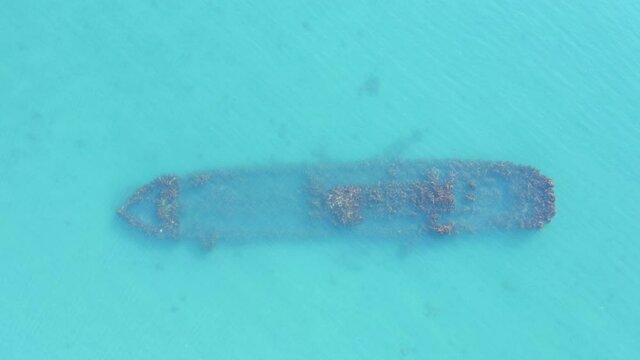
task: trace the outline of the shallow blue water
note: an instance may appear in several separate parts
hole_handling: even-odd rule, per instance
[[[439,359],[552,358],[631,359],[640,356],[640,284],[639,207],[640,145],[640,6],[635,1],[540,1],[530,4],[501,1],[472,2],[292,1],[182,1],[113,2],[4,0],[0,20],[0,359],[212,359]],[[558,214],[549,226],[532,234],[477,235],[422,243],[330,241],[297,243],[289,241],[218,247],[206,254],[190,243],[166,244],[143,240],[126,231],[113,212],[136,187],[166,172],[181,174],[223,166],[240,167],[284,163],[363,160],[381,156],[504,160],[533,165],[555,180]]]

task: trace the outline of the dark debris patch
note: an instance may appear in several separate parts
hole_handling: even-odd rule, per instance
[[[329,192],[326,199],[326,205],[330,210],[336,221],[343,225],[352,225],[361,222],[363,218],[360,208],[361,208],[362,196],[363,192],[361,187],[350,185],[348,186],[337,186],[331,190]]]

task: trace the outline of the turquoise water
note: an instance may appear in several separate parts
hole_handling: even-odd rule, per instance
[[[640,6],[635,1],[439,2],[413,1],[185,1],[112,2],[5,0],[0,13],[0,359],[538,359],[631,359],[640,356],[640,259],[637,180],[640,175]],[[252,243],[245,246],[220,246],[206,254],[190,243],[166,244],[138,239],[115,217],[115,210],[135,188],[166,172],[182,174],[224,166],[241,167],[308,162],[355,161],[390,155],[411,158],[450,158],[504,160],[533,165],[555,180],[558,214],[549,226],[532,234],[485,234],[421,243],[332,241]]]

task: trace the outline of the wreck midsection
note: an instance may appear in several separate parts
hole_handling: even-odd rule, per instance
[[[290,233],[309,233],[310,222],[308,217],[309,207],[305,198],[304,187],[304,175],[291,169],[284,171],[252,171],[248,170],[232,171],[216,171],[197,174],[182,180],[179,210],[181,222],[181,236],[201,239],[211,239],[249,237],[275,237]]]

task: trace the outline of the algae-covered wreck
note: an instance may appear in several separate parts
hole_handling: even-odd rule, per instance
[[[555,215],[555,198],[552,181],[533,167],[504,162],[450,160],[436,161],[412,161],[379,161],[350,164],[281,166],[260,168],[219,169],[181,177],[170,175],[161,176],[139,189],[118,209],[118,213],[131,225],[152,236],[166,238],[193,238],[209,246],[218,240],[274,238],[311,238],[327,236],[402,237],[452,234],[495,229],[540,229]]]

